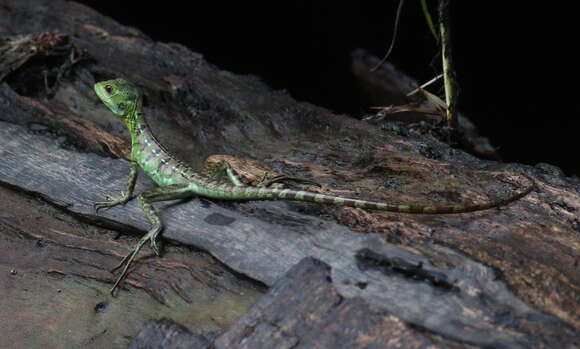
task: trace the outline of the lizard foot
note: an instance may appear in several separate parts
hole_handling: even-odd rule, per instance
[[[147,241],[150,241],[153,250],[158,257],[160,254],[159,249],[156,243],[156,239],[158,235],[161,230],[161,225],[153,227],[146,235],[144,235],[134,247],[130,253],[126,255],[120,263],[111,270],[111,273],[122,267],[123,268],[119,276],[110,291],[111,295],[114,295],[115,291],[128,272],[129,267],[130,267],[140,250]]]
[[[96,215],[100,209],[105,209],[113,207],[119,205],[123,205],[127,202],[129,198],[125,195],[125,192],[122,192],[120,197],[115,198],[111,198],[107,197],[107,201],[99,202],[94,203],[93,207],[95,211]]]
[[[159,234],[161,230],[161,226],[160,224],[155,227],[149,231],[147,235],[150,235],[150,244],[151,248],[157,256],[160,256],[160,250],[157,243],[157,237]]]

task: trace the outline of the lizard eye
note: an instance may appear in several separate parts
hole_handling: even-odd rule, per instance
[[[113,87],[110,85],[106,85],[105,87],[105,91],[109,94],[111,94],[113,90]]]
[[[125,108],[125,104],[123,103],[119,103],[117,106],[119,109],[124,110]]]

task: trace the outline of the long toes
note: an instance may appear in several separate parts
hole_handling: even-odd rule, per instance
[[[160,251],[156,241],[152,239],[150,243],[151,248],[157,256],[160,256]]]
[[[311,180],[304,179],[300,179],[299,182],[300,183],[309,185],[313,185],[318,187],[322,187],[323,186],[319,183]]]
[[[102,203],[95,203],[93,206],[95,213],[98,213],[100,209],[107,208],[107,206]]]
[[[113,273],[117,270],[125,265],[134,253],[133,250],[132,252],[126,255],[115,267],[110,270],[111,273]]]
[[[114,273],[116,271],[124,265],[126,259],[125,257],[122,261],[110,270],[110,273]]]
[[[302,184],[312,185],[320,187],[321,185],[318,183],[314,181],[307,179],[295,177],[291,177],[283,175],[279,175],[269,179],[264,179],[256,186],[259,187],[268,187],[272,185],[273,184],[283,182],[294,182]]]
[[[115,203],[111,201],[103,201],[101,202],[97,202],[93,204],[93,206],[95,210],[95,212],[97,212],[101,209],[106,209],[111,207],[115,205]]]
[[[154,229],[148,234],[151,248],[157,256],[160,256],[160,251],[159,247],[157,243],[157,236],[159,233],[160,229]]]

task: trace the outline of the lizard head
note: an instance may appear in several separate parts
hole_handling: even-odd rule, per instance
[[[116,115],[124,119],[133,115],[137,107],[140,107],[141,99],[139,89],[131,82],[122,78],[104,81],[95,84],[94,89],[97,95],[106,106]]]

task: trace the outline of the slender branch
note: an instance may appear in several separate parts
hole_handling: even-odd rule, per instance
[[[436,41],[439,42],[439,36],[436,29],[429,11],[427,3],[427,0],[421,0],[421,6],[426,20],[429,28]]]
[[[407,94],[406,96],[411,96],[420,91],[420,89],[423,89],[440,79],[443,75],[444,74],[439,74],[427,82],[419,86],[419,87],[408,93]]]
[[[386,54],[383,58],[375,67],[370,70],[372,72],[376,70],[383,64],[384,64],[387,59],[390,55],[394,47],[397,35],[400,16],[404,2],[406,0],[400,0],[396,15],[394,27],[393,32],[393,37],[389,48]]]

